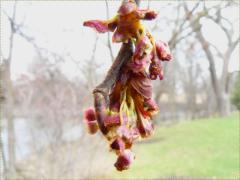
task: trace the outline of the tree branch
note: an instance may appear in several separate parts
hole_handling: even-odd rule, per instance
[[[111,67],[102,83],[101,83],[93,90],[94,100],[94,104],[97,118],[101,131],[105,134],[107,133],[107,129],[105,127],[103,123],[103,111],[105,108],[107,104],[109,92],[119,77],[120,75],[120,71],[131,57],[132,57],[133,53],[133,46],[132,42],[128,42],[130,43],[124,43],[121,48],[119,53]]]
[[[172,36],[169,42],[169,47],[172,49],[174,49],[177,43],[179,42],[186,37],[186,36],[178,38],[181,33],[189,27],[185,28],[184,27],[184,26],[189,18],[191,17],[193,13],[197,8],[199,6],[200,2],[198,2],[192,9],[192,10],[187,12],[182,22],[179,26],[178,28],[179,20],[179,18],[177,19],[175,23],[177,24],[176,28],[173,31]],[[180,8],[182,4],[181,3],[178,7],[178,17],[181,17],[179,16],[180,10]],[[185,3],[183,4],[184,8],[187,8],[187,6]],[[190,32],[189,35],[191,34]]]
[[[121,70],[130,58],[132,57],[133,53],[133,44],[130,40],[128,43],[123,43],[121,48],[116,58],[108,72],[104,80],[93,90],[94,102],[96,117],[99,127],[102,133],[105,135],[108,133],[108,129],[105,126],[103,122],[105,114],[105,110],[108,103],[108,96],[111,89],[119,78]],[[136,4],[139,5],[140,1],[141,0],[135,0]]]
[[[111,43],[110,32],[107,32],[107,44],[110,54],[112,63],[114,61],[114,57],[112,48]],[[111,18],[109,16],[109,9],[108,0],[105,0],[106,8],[106,13],[107,19]]]

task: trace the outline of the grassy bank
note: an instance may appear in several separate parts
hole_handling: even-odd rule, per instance
[[[158,127],[153,137],[150,139],[137,144],[133,150],[136,154],[136,159],[132,166],[128,171],[120,172],[113,171],[113,176],[116,178],[158,178],[164,176],[178,176],[224,177],[239,177],[239,139],[239,117],[238,113],[235,113],[230,116],[225,118],[218,118],[204,119],[193,121],[188,121],[165,127],[167,126]]]

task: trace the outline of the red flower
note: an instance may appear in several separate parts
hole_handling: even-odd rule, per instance
[[[120,171],[128,169],[131,164],[135,158],[134,154],[129,150],[125,150],[124,152],[119,155],[117,160],[115,164],[114,165],[118,171]]]
[[[157,41],[159,42],[156,42],[156,48],[157,54],[159,59],[163,61],[168,61],[172,59],[172,55],[171,55],[169,47],[167,43],[161,41]]]
[[[140,19],[147,20],[152,20],[156,18],[157,16],[159,14],[154,11],[146,9],[148,10],[142,10],[138,9],[137,12],[138,15]]]
[[[110,146],[112,150],[115,150],[117,154],[118,154],[124,151],[125,147],[125,145],[124,141],[120,138],[119,137],[117,138],[112,142]]]
[[[92,121],[96,120],[95,112],[94,108],[91,107],[89,108],[86,110],[85,109],[84,116],[87,121]]]
[[[95,134],[97,132],[98,128],[98,124],[96,120],[95,112],[93,108],[87,108],[89,109],[85,110],[84,114],[85,120],[86,123],[88,128],[88,132],[91,134]]]

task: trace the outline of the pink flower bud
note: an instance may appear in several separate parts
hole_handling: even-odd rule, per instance
[[[141,10],[139,9],[135,12],[137,12],[137,14],[139,17],[140,18],[144,20],[152,20],[156,18],[158,14],[157,12],[151,10],[145,9],[147,10]]]
[[[129,14],[137,9],[137,6],[135,2],[130,0],[124,0],[118,11],[118,14],[122,16]]]
[[[158,58],[163,61],[168,61],[172,59],[172,55],[171,55],[169,47],[167,43],[161,41],[157,41],[159,42],[156,42],[156,49]]]
[[[110,145],[111,149],[115,150],[118,154],[119,153],[122,152],[125,148],[125,144],[123,140],[120,138],[118,138],[114,140]]]
[[[115,164],[114,165],[118,171],[120,171],[128,169],[131,164],[135,158],[134,154],[129,150],[125,150],[122,154],[120,154]]]
[[[154,11],[148,10],[145,15],[144,19],[147,20],[151,20],[156,18],[158,14],[158,13]]]
[[[85,122],[86,123],[88,128],[88,132],[91,134],[95,134],[97,132],[98,128],[98,124],[96,120],[95,110],[94,109],[90,107],[91,108],[87,108],[89,109],[85,110],[84,114]]]
[[[85,120],[88,121],[95,121],[96,119],[95,110],[94,109],[90,107],[90,109],[89,107],[86,111],[85,109],[84,116]]]

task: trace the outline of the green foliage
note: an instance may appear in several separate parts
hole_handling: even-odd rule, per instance
[[[240,74],[239,72],[237,79],[237,83],[236,81],[234,92],[233,90],[232,99],[231,97],[232,104],[233,104],[238,108],[236,109],[240,110]]]
[[[240,164],[239,149],[239,144],[240,137],[239,130],[239,118],[237,112],[229,117],[219,119],[217,118],[204,119],[193,121],[188,121],[169,126],[158,127],[153,137],[136,145],[133,152],[136,152],[136,159],[130,169],[120,173],[115,171],[112,175],[116,178],[124,178],[128,179],[133,178],[135,179],[142,178],[148,179],[153,178],[157,178],[169,176],[212,177],[232,177],[236,178],[239,177],[239,168]]]

